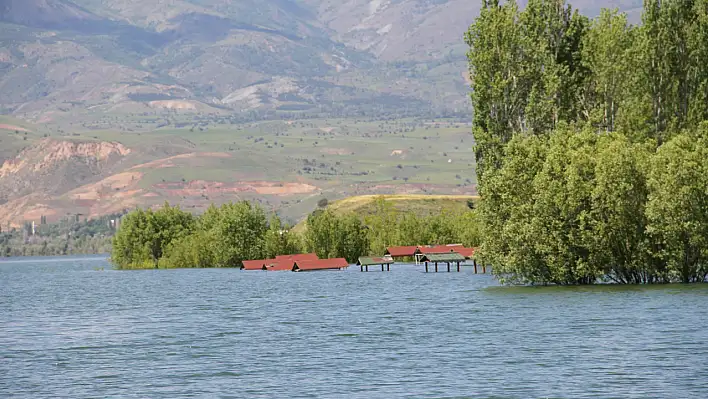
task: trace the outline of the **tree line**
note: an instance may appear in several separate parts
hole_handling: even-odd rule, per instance
[[[111,251],[111,242],[117,222],[124,213],[116,213],[88,220],[78,221],[74,216],[65,218],[53,223],[47,223],[47,217],[40,216],[40,224],[35,226],[34,235],[31,222],[25,224],[22,228],[0,229],[0,257],[37,256],[57,256],[83,254],[105,254]]]
[[[314,211],[307,219],[307,229],[304,235],[304,244],[307,251],[315,252],[321,257],[343,257],[354,263],[361,255],[383,256],[387,247],[398,246],[461,244],[471,247],[477,246],[480,241],[476,212],[471,209],[465,211],[445,210],[437,213],[423,214],[410,211],[397,210],[393,203],[382,197],[376,199],[373,210],[364,216],[352,213],[340,214],[328,209]]]
[[[480,15],[466,34],[474,111],[473,126],[480,196],[479,219],[483,240],[480,253],[504,282],[528,284],[591,284],[601,281],[627,283],[705,282],[708,275],[708,48],[708,0],[645,0],[641,25],[629,25],[626,14],[604,9],[596,19],[585,18],[563,0],[530,0],[522,11],[514,1],[485,0]]]
[[[124,217],[113,241],[112,261],[118,269],[240,267],[244,260],[273,258],[278,255],[314,252],[321,258],[344,258],[354,264],[360,256],[371,255],[382,256],[387,246],[461,243],[475,246],[480,240],[477,234],[475,211],[470,210],[463,212],[444,212],[433,215],[416,215],[396,211],[390,203],[382,198],[377,200],[375,210],[364,217],[353,213],[339,213],[329,209],[319,209],[308,216],[304,233],[297,233],[276,215],[268,215],[259,205],[248,202],[227,203],[219,207],[213,205],[198,217],[168,204],[157,210],[136,209]]]

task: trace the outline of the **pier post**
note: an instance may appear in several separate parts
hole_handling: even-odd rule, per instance
[[[438,262],[435,262],[435,271],[437,274],[438,270]]]
[[[460,272],[460,263],[458,260],[457,265],[457,272]]]
[[[363,272],[364,270],[364,266],[362,265],[360,265],[360,271]]]
[[[473,261],[474,267],[474,272],[476,275],[478,271],[477,268],[477,264],[476,260]]]
[[[382,273],[384,270],[384,264],[381,264]]]
[[[425,272],[427,273],[429,272],[428,267],[428,262],[425,262]]]
[[[387,264],[386,267],[387,267],[387,271],[391,272],[390,271],[390,264]]]
[[[451,270],[450,262],[447,262],[447,271],[448,273],[452,271]]]
[[[366,265],[366,272],[370,271],[368,269],[368,265]]]

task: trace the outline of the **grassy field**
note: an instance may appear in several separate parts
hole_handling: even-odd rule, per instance
[[[2,165],[2,161],[15,155],[23,148],[42,137],[43,133],[35,126],[26,122],[13,118],[5,116],[0,116],[0,166]]]
[[[396,120],[336,119],[281,120],[235,125],[219,123],[219,116],[203,115],[197,124],[187,115],[176,114],[170,124],[161,128],[131,131],[88,129],[76,125],[75,130],[39,132],[26,124],[28,133],[5,130],[0,132],[4,152],[11,157],[37,139],[47,135],[53,139],[92,142],[120,142],[132,151],[128,157],[103,168],[103,172],[84,184],[101,184],[74,198],[81,198],[82,203],[72,200],[70,196],[61,196],[62,202],[49,202],[49,208],[59,207],[58,214],[115,211],[123,200],[128,207],[160,205],[165,201],[199,212],[210,204],[244,199],[258,201],[268,210],[277,212],[293,224],[317,208],[317,202],[324,198],[331,202],[348,197],[377,194],[444,195],[476,195],[476,179],[471,129],[468,124],[453,120],[400,119]],[[127,172],[139,174],[122,184],[101,183],[101,179]],[[90,198],[97,198],[89,205],[83,205]],[[57,179],[54,175],[48,174],[46,179]],[[78,188],[68,187],[67,192]]]
[[[207,153],[226,153],[229,157],[217,158],[206,155],[178,161],[175,168],[152,169],[147,175],[143,185],[196,179],[226,181],[262,180],[275,181],[300,181],[315,185],[331,199],[369,193],[370,188],[377,186],[376,192],[385,193],[407,192],[420,193],[471,194],[475,183],[473,140],[468,124],[443,121],[418,121],[414,120],[374,121],[343,119],[320,119],[297,121],[274,121],[241,125],[214,125],[178,128],[170,127],[144,132],[93,131],[80,134],[84,138],[117,141],[131,147],[172,147],[184,152]]]

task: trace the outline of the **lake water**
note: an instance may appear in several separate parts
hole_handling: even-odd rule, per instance
[[[510,398],[708,398],[708,286],[552,288],[502,288],[489,276],[473,274],[469,268],[459,273],[426,273],[414,266],[393,265],[390,273],[360,271],[305,273],[222,270],[178,270],[114,271],[105,260],[93,258],[0,261],[0,398]]]

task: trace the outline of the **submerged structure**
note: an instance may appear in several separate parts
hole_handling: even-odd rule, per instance
[[[332,270],[341,270],[349,267],[349,263],[344,258],[324,259],[319,259],[315,253],[303,254],[277,256],[273,259],[255,260],[247,260],[243,262],[242,270],[286,271],[300,272],[307,271]]]
[[[430,265],[434,265],[434,271],[438,273],[440,264],[447,265],[447,271],[450,272],[455,264],[457,272],[461,272],[461,265],[471,258],[474,266],[474,274],[478,272],[476,259],[473,259],[477,248],[469,248],[459,244],[452,244],[448,245],[420,246],[400,246],[387,248],[384,257],[375,257],[365,256],[359,257],[357,264],[362,272],[369,271],[369,266],[381,266],[381,271],[390,271],[392,265],[396,259],[405,260],[415,260],[415,265],[424,265],[426,273],[430,271]],[[255,260],[244,260],[241,270],[285,271],[302,272],[310,271],[341,270],[350,266],[346,259],[342,258],[324,259],[319,259],[315,253],[306,254],[286,255],[277,256],[273,259]],[[483,272],[486,273],[486,268],[483,264]]]

